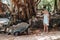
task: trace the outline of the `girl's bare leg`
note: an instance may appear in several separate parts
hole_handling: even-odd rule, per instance
[[[48,25],[46,25],[46,31],[48,34]]]
[[[46,25],[44,23],[44,33],[46,30]]]
[[[44,24],[44,32],[47,32],[48,34],[48,25]]]

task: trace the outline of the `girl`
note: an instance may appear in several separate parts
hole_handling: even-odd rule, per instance
[[[43,22],[44,28],[44,32],[48,32],[49,20],[49,13],[46,9],[46,8],[45,6],[43,12],[42,10],[43,16]]]

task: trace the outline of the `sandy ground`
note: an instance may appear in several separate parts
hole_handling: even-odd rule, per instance
[[[43,33],[36,35],[37,34],[29,35],[16,36],[4,34],[0,34],[0,40],[57,40],[55,39],[59,40],[60,36],[60,32],[58,31],[54,31],[56,32],[50,32],[47,34],[48,33]]]

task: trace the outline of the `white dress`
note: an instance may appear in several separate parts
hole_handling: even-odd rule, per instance
[[[44,14],[44,16],[43,23],[49,26],[49,14]]]

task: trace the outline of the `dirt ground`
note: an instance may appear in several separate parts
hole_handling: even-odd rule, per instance
[[[43,32],[39,34],[32,34],[34,35],[30,34],[32,35],[26,35],[16,36],[4,34],[0,34],[0,40],[59,40],[60,38],[60,31],[53,31],[55,32],[50,32],[47,34],[48,33],[43,33]]]

